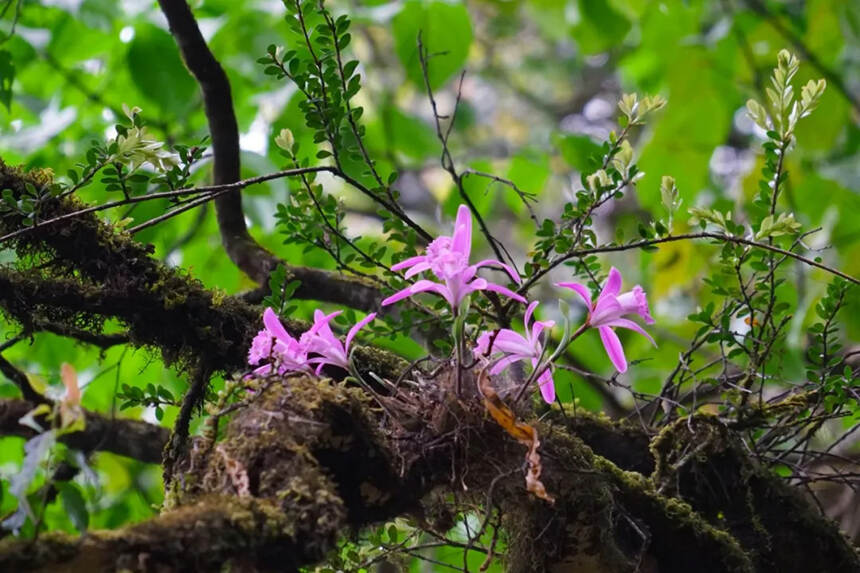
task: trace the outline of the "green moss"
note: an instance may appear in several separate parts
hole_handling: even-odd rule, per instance
[[[354,352],[354,358],[359,367],[361,373],[372,372],[380,376],[395,379],[408,367],[408,362],[395,354],[388,351],[368,346],[358,346]]]
[[[226,292],[219,288],[215,288],[211,290],[212,294],[212,307],[218,307],[223,305],[228,296]]]
[[[713,560],[702,566],[701,571],[750,572],[755,570],[750,558],[738,542],[730,533],[716,527],[692,509],[689,504],[676,498],[660,495],[654,488],[653,481],[637,473],[624,471],[608,460],[596,457],[594,467],[612,477],[613,484],[618,488],[621,499],[629,507],[638,509],[637,513],[648,525],[654,542],[679,546],[675,548],[668,547],[664,558],[668,562],[681,559],[683,552],[691,550],[701,553],[690,560]],[[654,551],[660,551],[660,547],[655,546]],[[670,551],[678,551],[673,557]]]

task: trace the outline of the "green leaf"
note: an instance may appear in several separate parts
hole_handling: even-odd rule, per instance
[[[75,527],[82,533],[87,531],[89,523],[89,513],[87,509],[86,502],[77,485],[67,482],[56,482],[55,487],[59,490],[62,504],[65,511]]]
[[[351,77],[359,63],[356,59],[346,63],[343,68],[343,75],[347,78]]]
[[[15,66],[10,52],[6,50],[0,50],[0,102],[10,111],[12,92],[12,86],[15,76]]]
[[[428,77],[430,85],[433,89],[438,88],[462,68],[466,61],[472,40],[472,27],[467,9],[463,4],[438,1],[424,2],[417,0],[409,0],[392,22],[396,52],[410,80],[419,86],[425,85],[418,50],[418,37],[420,33],[428,58]]]
[[[405,113],[393,105],[387,105],[382,108],[379,120],[370,124],[368,128],[368,139],[375,147],[385,149],[389,148],[413,160],[423,160],[438,155],[440,147],[438,140],[430,125],[418,118]]]
[[[603,52],[621,44],[631,27],[631,23],[611,6],[609,0],[579,0],[578,5],[579,9],[580,21],[572,30],[572,34],[584,54],[593,54]]]
[[[565,161],[572,167],[582,173],[591,173],[599,167],[602,148],[589,137],[584,135],[570,135],[556,134],[553,138],[553,142],[560,152]]]
[[[147,24],[137,27],[134,38],[130,44],[127,55],[127,62],[133,83],[144,96],[165,111],[180,115],[190,107],[193,102],[197,89],[196,84],[181,60],[175,43],[170,34],[155,26]]]

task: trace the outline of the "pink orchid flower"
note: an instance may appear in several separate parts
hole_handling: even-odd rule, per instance
[[[316,325],[301,335],[298,340],[290,335],[286,330],[275,313],[271,308],[266,308],[263,315],[264,329],[259,332],[253,340],[248,355],[248,362],[252,365],[257,365],[263,360],[272,359],[277,366],[277,373],[282,374],[288,372],[305,370],[310,371],[310,366],[307,355],[310,343],[316,332]],[[262,376],[271,373],[273,364],[266,364],[254,370],[253,374]]]
[[[576,292],[584,301],[589,310],[586,325],[598,329],[603,344],[611,361],[618,371],[622,373],[627,370],[627,363],[621,343],[613,328],[618,327],[632,330],[646,337],[656,346],[652,337],[636,323],[623,317],[630,314],[637,314],[649,325],[655,322],[651,316],[645,292],[638,284],[631,290],[620,294],[622,282],[621,273],[613,266],[596,302],[592,303],[591,294],[586,286],[579,283],[571,282],[558,283],[557,286],[568,288]]]
[[[483,260],[473,265],[469,265],[472,233],[471,213],[466,205],[460,205],[457,215],[453,236],[439,236],[429,244],[424,255],[412,257],[392,266],[392,270],[410,269],[405,273],[406,279],[428,270],[445,284],[423,279],[400,291],[382,301],[382,305],[388,305],[422,292],[434,292],[442,296],[453,308],[457,308],[465,297],[475,291],[483,290],[496,292],[526,304],[526,299],[503,286],[475,277],[478,269],[485,266],[495,266],[504,269],[516,284],[520,284],[520,278],[510,266],[500,261],[489,259]]]
[[[344,344],[333,334],[329,324],[330,320],[342,312],[337,311],[327,315],[317,309],[314,314],[314,326],[315,336],[311,339],[309,351],[320,355],[309,359],[309,363],[317,363],[316,374],[319,374],[325,365],[332,365],[349,370],[349,354],[351,343],[360,329],[375,319],[377,313],[371,313],[352,327],[348,332]]]
[[[543,353],[543,346],[540,341],[540,336],[544,329],[550,329],[555,325],[554,321],[536,321],[529,325],[535,309],[539,303],[536,301],[529,304],[524,316],[525,336],[509,329],[502,329],[494,336],[492,332],[485,332],[480,335],[473,352],[476,357],[481,358],[498,352],[503,355],[498,358],[490,369],[490,374],[497,374],[512,364],[522,360],[529,360],[534,368],[536,367]],[[555,399],[554,382],[550,368],[545,368],[539,377],[538,382],[543,399],[548,403],[552,403]]]

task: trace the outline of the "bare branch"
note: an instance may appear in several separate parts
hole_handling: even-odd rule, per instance
[[[24,397],[26,399],[36,403],[41,403],[45,402],[45,398],[43,397],[32,387],[26,374],[0,355],[0,372],[16,386]]]
[[[689,240],[711,239],[719,241],[745,245],[783,255],[822,270],[860,286],[860,280],[837,269],[782,248],[748,239],[736,236],[712,232],[700,232],[668,236],[652,239],[647,239],[619,245],[612,245],[572,251],[558,257],[547,266],[525,281],[518,292],[526,292],[537,280],[545,275],[554,268],[569,260],[586,256],[592,254],[632,250],[667,243]]]

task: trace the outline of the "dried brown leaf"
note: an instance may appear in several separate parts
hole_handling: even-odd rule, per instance
[[[477,375],[477,383],[479,391],[484,399],[484,405],[491,416],[506,432],[528,448],[526,459],[528,466],[526,477],[527,491],[550,503],[554,503],[554,497],[549,495],[540,479],[542,468],[540,457],[538,450],[540,443],[536,429],[528,424],[516,420],[516,416],[512,409],[503,402],[490,383],[489,377],[484,369]]]

